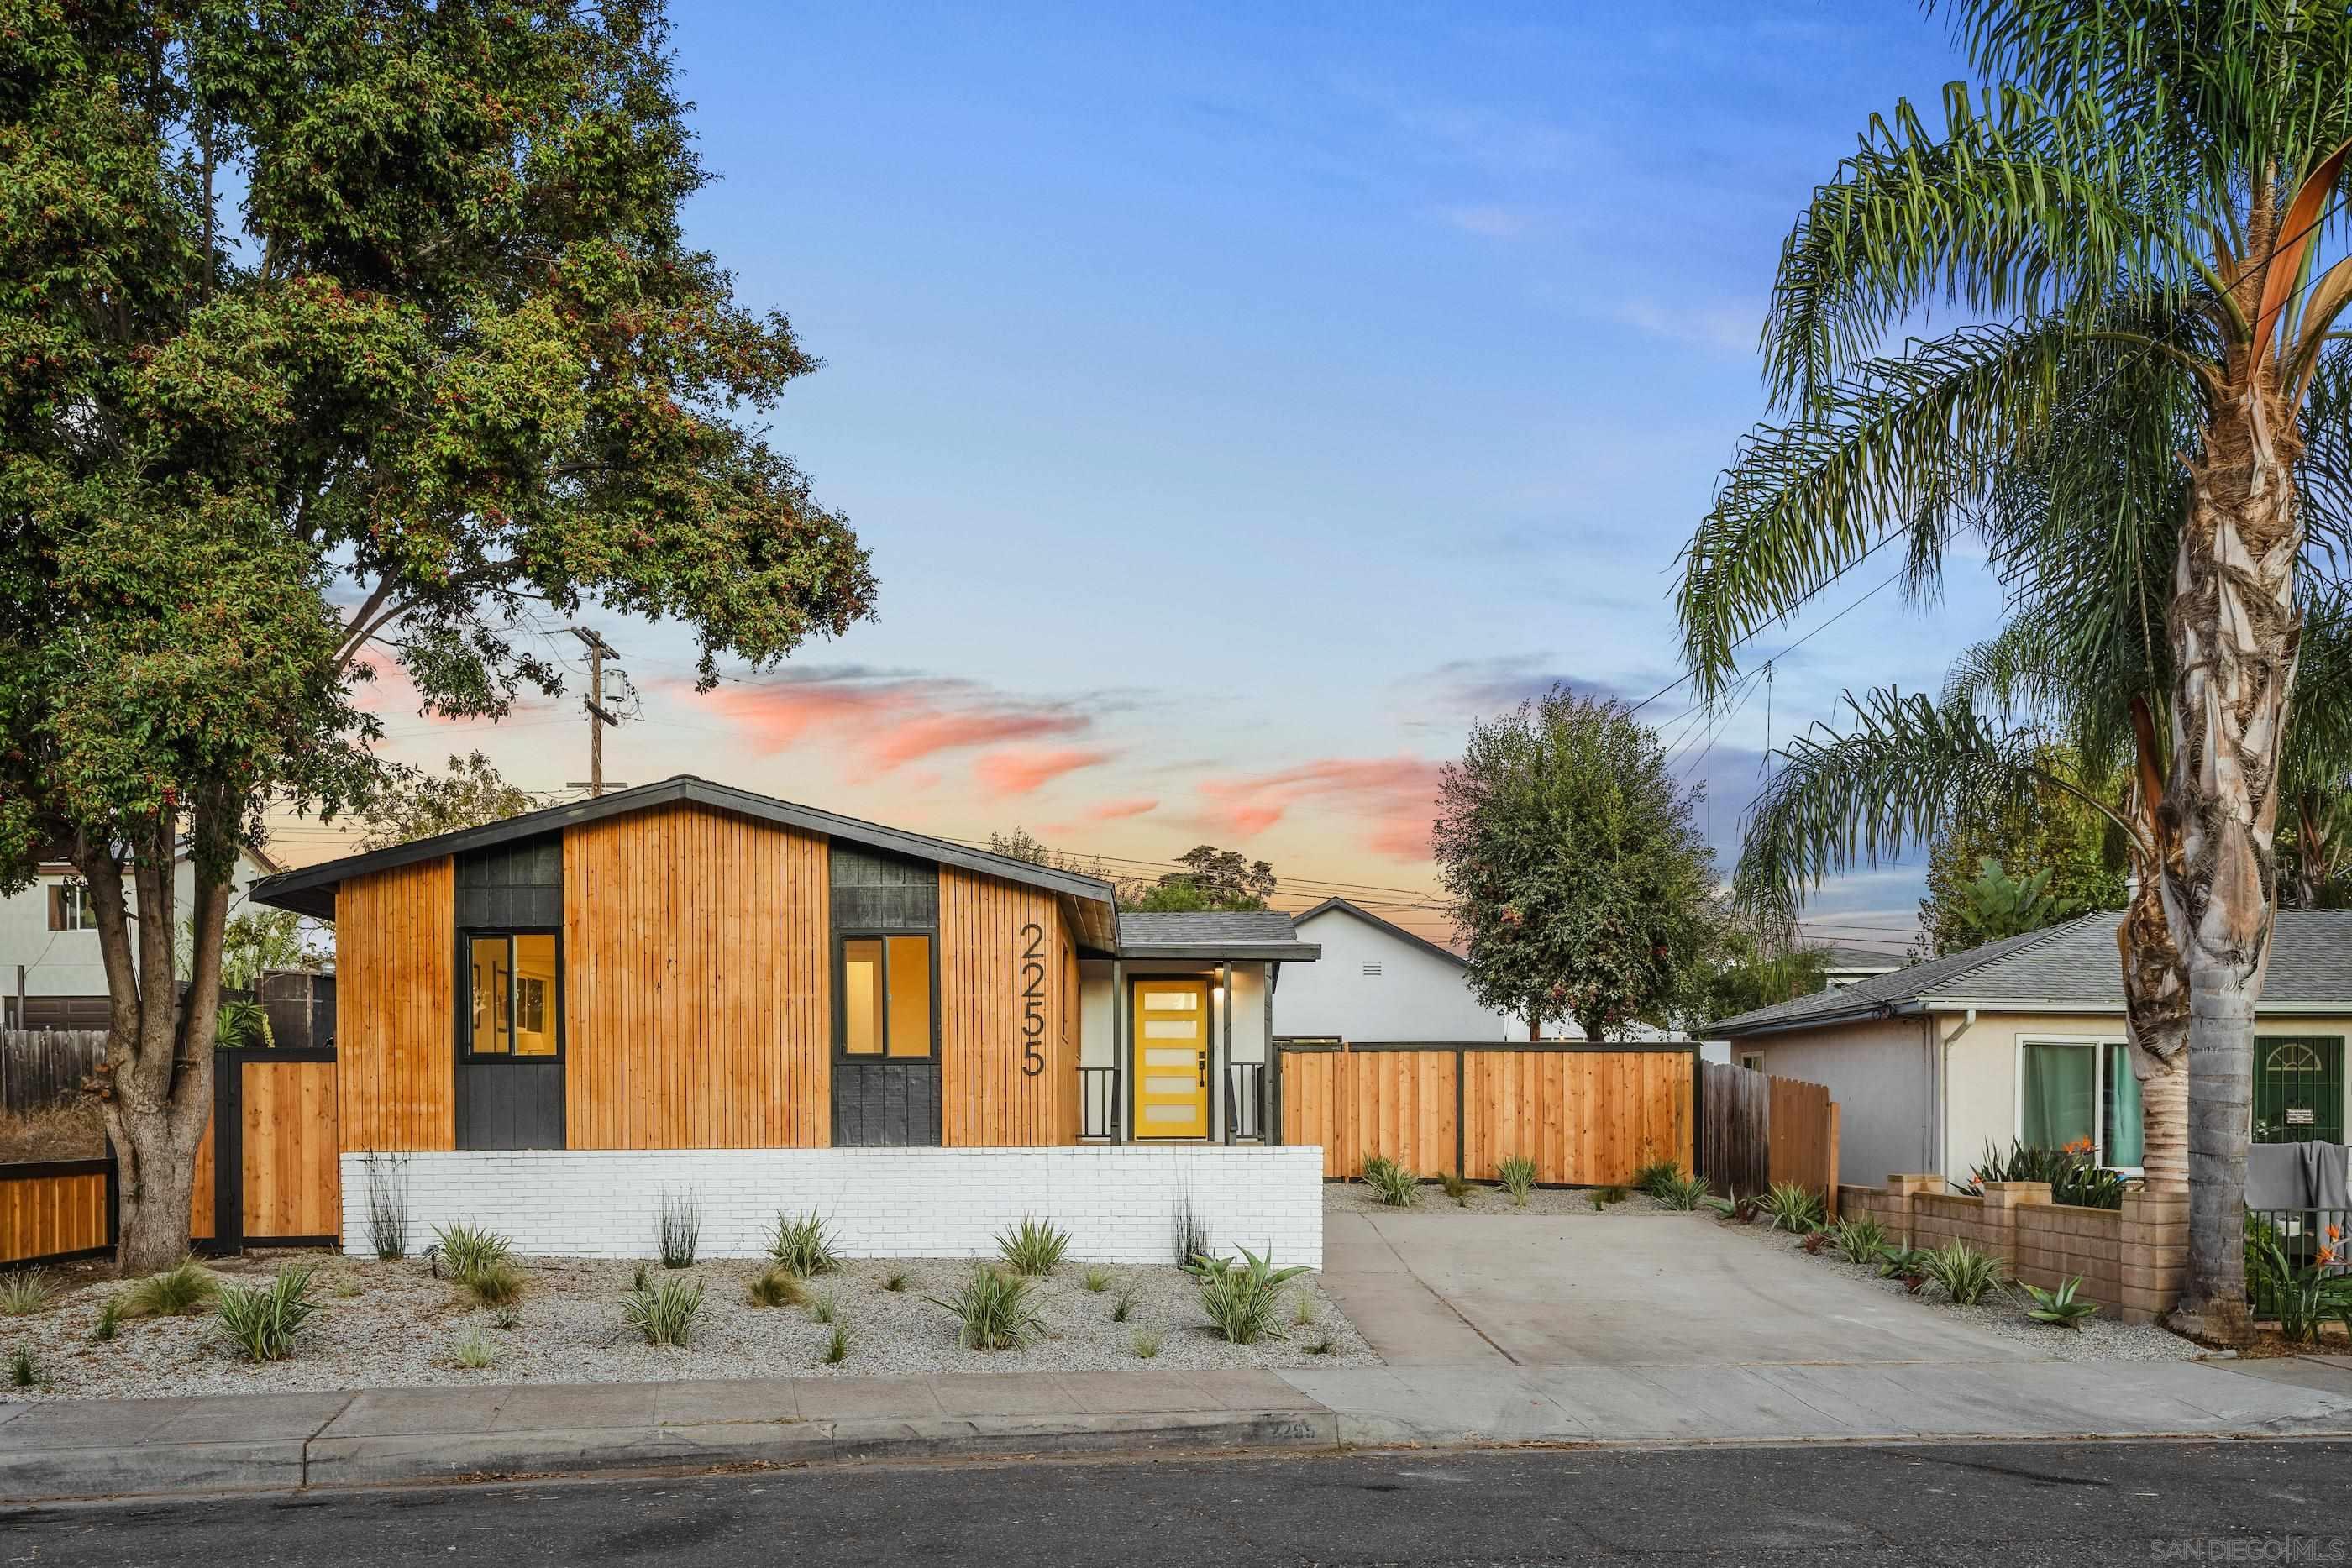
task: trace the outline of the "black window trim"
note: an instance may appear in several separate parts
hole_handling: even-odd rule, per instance
[[[833,1011],[833,1057],[836,1062],[866,1065],[937,1066],[941,1057],[940,940],[937,929],[843,929],[834,933],[832,971]],[[889,1053],[888,1012],[890,958],[889,941],[893,937],[920,937],[929,944],[929,1051],[923,1057],[894,1056]],[[852,940],[876,940],[881,943],[885,1001],[882,1026],[882,1051],[877,1053],[852,1054],[846,1049],[846,945]]]
[[[457,972],[454,977],[459,995],[455,1017],[458,1062],[465,1065],[542,1066],[564,1062],[567,1051],[565,1005],[568,987],[568,962],[562,927],[551,925],[460,927],[457,934]],[[472,942],[478,938],[504,937],[510,940],[518,936],[550,935],[555,943],[556,994],[551,1002],[555,1012],[555,1052],[529,1055],[511,1050],[503,1053],[476,1051],[473,1047]]]

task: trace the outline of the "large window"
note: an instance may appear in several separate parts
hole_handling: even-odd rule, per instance
[[[842,1049],[851,1058],[923,1059],[933,1055],[933,996],[930,939],[929,936],[846,936],[842,942]]]
[[[2131,1070],[2126,1044],[2112,1041],[2030,1040],[2021,1045],[2020,1141],[2029,1145],[2053,1148],[2088,1144],[2098,1165],[2136,1169],[2142,1161],[2142,1125],[2138,1083]]]
[[[473,1057],[512,1059],[548,1058],[560,1054],[562,1009],[558,937],[551,932],[475,933],[468,934],[468,991],[467,1051]]]

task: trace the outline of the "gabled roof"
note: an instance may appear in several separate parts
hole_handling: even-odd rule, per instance
[[[2122,1012],[2124,1002],[2116,933],[2122,913],[2104,910],[2038,931],[1860,981],[1843,990],[1811,993],[1710,1025],[1709,1036],[1729,1038],[1903,1013],[1974,1007],[2018,1011]],[[2352,1010],[2352,910],[2278,910],[2265,985],[2257,1010]]]
[[[1292,916],[1280,911],[1118,912],[1118,954],[1124,958],[1200,958],[1226,957],[1257,961],[1311,961],[1320,956],[1320,946],[1298,940]]]
[[[256,882],[251,895],[256,901],[331,920],[335,891],[342,880],[561,830],[662,805],[689,803],[1044,889],[1063,899],[1083,946],[1108,949],[1115,941],[1112,885],[1106,881],[862,821],[681,774],[664,780],[369,852],[347,856]]]
[[[1404,943],[1442,959],[1459,968],[1467,969],[1467,961],[1461,955],[1370,912],[1344,898],[1335,895],[1295,916],[1297,923],[1302,925],[1326,914],[1338,913],[1349,915]]]

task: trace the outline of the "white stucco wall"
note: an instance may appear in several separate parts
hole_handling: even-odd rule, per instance
[[[1822,1083],[1839,1106],[1840,1180],[1861,1185],[1877,1185],[1889,1174],[1937,1169],[1932,1093],[1932,1061],[1922,1019],[1915,1017],[1871,1019],[1783,1034],[1740,1039],[1731,1042],[1730,1057],[1737,1063],[1761,1053],[1762,1070],[1773,1075]]]
[[[28,996],[94,996],[106,994],[107,987],[98,933],[94,930],[51,931],[48,927],[49,889],[79,877],[43,873],[34,885],[0,901],[0,992],[16,995],[18,965],[26,966],[24,992]],[[247,910],[247,893],[263,873],[248,858],[240,857],[233,880],[232,915]],[[179,919],[184,920],[193,900],[194,880],[192,866],[184,860],[176,869],[174,902]]]
[[[1323,954],[1317,963],[1284,967],[1274,995],[1275,1033],[1280,1036],[1332,1036],[1351,1040],[1496,1040],[1524,1037],[1524,1029],[1503,1012],[1480,1007],[1472,996],[1460,966],[1338,908],[1299,925],[1300,939],[1320,944]],[[1367,961],[1381,965],[1378,976],[1364,974]]]
[[[504,1234],[522,1256],[644,1258],[655,1255],[663,1195],[691,1193],[701,1207],[703,1257],[760,1257],[780,1213],[819,1212],[841,1249],[852,1257],[995,1257],[997,1235],[1026,1216],[1048,1219],[1070,1232],[1073,1260],[1119,1263],[1169,1263],[1173,1214],[1179,1202],[1190,1202],[1219,1251],[1272,1249],[1277,1263],[1322,1267],[1322,1155],[1319,1147],[1106,1146],[1045,1148],[434,1152],[377,1156],[376,1176],[405,1194],[411,1250],[428,1245],[435,1228],[461,1219]],[[354,1252],[368,1248],[369,1155],[341,1155],[344,1242]]]

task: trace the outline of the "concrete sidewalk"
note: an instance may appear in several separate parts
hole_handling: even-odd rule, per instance
[[[1408,1366],[1291,1372],[1030,1374],[407,1389],[326,1394],[49,1403],[0,1406],[0,1498],[18,1501],[99,1496],[462,1480],[474,1478],[891,1459],[1515,1442],[1668,1444],[1948,1439],[2352,1435],[2352,1357],[2305,1357],[2282,1361],[2150,1364],[2027,1363],[1510,1368]]]

